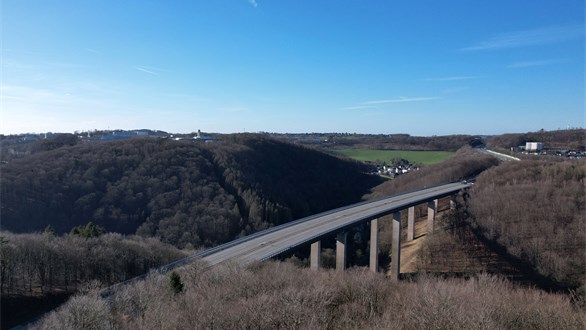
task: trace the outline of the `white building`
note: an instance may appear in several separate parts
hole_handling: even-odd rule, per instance
[[[542,143],[540,142],[526,142],[525,150],[528,152],[540,152],[542,149]]]

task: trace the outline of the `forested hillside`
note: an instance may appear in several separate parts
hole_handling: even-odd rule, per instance
[[[188,252],[163,243],[156,239],[110,233],[92,237],[75,234],[58,236],[48,230],[42,233],[15,234],[4,232],[0,233],[0,285],[2,296],[1,305],[1,329],[7,329],[27,321],[56,306],[69,295],[118,283],[185,256]]]
[[[64,146],[73,146],[80,142],[80,139],[75,135],[67,133],[57,134],[56,135],[46,139],[40,139],[38,135],[33,138],[27,138],[26,135],[9,135],[7,136],[0,134],[0,159],[4,162],[9,162],[15,159],[22,158],[35,153],[57,149]]]
[[[493,148],[509,149],[511,147],[524,146],[526,142],[542,142],[544,148],[553,149],[570,149],[582,151],[586,150],[586,129],[571,129],[569,130],[544,131],[524,133],[506,134],[494,136],[487,140],[487,146]]]
[[[267,138],[251,135],[233,135],[212,143],[199,143],[161,139],[132,139],[114,142],[70,145],[64,144],[54,149],[35,153],[2,165],[1,189],[2,199],[2,229],[18,232],[40,231],[51,224],[58,233],[65,232],[78,225],[93,222],[109,231],[158,237],[163,241],[180,246],[215,245],[239,236],[314,213],[357,201],[370,188],[379,182],[377,178],[363,174],[364,169],[361,164],[342,160],[316,151]]]
[[[475,223],[483,232],[485,237],[505,248],[508,253],[531,265],[541,275],[552,280],[560,285],[574,288],[586,284],[586,218],[584,180],[586,176],[586,165],[581,161],[572,161],[556,162],[533,160],[527,161],[506,163],[481,174],[470,193],[469,206]]]
[[[427,137],[419,136],[412,136],[408,134],[374,135],[332,135],[327,141],[337,148],[347,148],[386,149],[403,150],[448,151],[455,151],[463,146],[468,144],[473,137],[469,135],[458,135],[436,136]]]
[[[328,133],[319,134],[317,133],[310,133],[306,134],[270,134],[279,139],[285,139],[297,142],[303,144],[322,148],[353,149],[403,150],[422,151],[455,151],[467,144],[475,137],[469,135],[425,136],[412,136],[408,134],[376,134],[378,135],[368,134]]]
[[[16,234],[3,232],[0,238],[0,273],[2,280],[0,284],[1,292],[9,296],[56,292],[54,290],[75,291],[82,284],[95,280],[97,286],[111,285],[145,273],[151,269],[178,259],[186,255],[186,252],[152,238],[147,238],[110,233],[95,237],[83,237],[76,235],[57,236],[49,232],[28,234]]]

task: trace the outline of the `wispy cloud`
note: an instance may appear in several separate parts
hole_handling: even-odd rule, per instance
[[[584,34],[584,26],[580,24],[572,24],[574,25],[551,26],[537,29],[509,32],[498,34],[486,40],[471,46],[460,49],[463,51],[471,51],[492,50],[513,48],[553,44],[582,37]]]
[[[552,64],[564,63],[568,61],[565,59],[549,59],[547,60],[523,61],[513,63],[507,66],[507,68],[522,68],[539,66],[554,65]]]
[[[248,0],[248,1],[252,6],[256,8],[257,6],[258,8],[258,2],[257,4],[256,0]]]
[[[449,77],[433,77],[420,79],[423,81],[455,81],[466,80],[477,79],[481,77],[475,76],[451,76]]]
[[[440,97],[400,97],[395,99],[377,100],[368,101],[361,103],[364,105],[372,105],[381,104],[396,103],[413,102],[426,101],[431,100],[440,99]]]
[[[146,67],[142,66],[135,66],[134,68],[139,71],[154,75],[158,75],[158,73],[157,73],[151,68]]]
[[[354,106],[350,106],[342,108],[342,110],[350,110],[371,109],[375,109],[382,105],[389,104],[398,103],[417,102],[433,100],[437,99],[441,99],[441,97],[399,97],[394,99],[374,100],[366,101]]]

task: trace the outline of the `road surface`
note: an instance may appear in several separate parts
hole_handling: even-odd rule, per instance
[[[228,261],[234,262],[241,265],[245,265],[253,262],[267,260],[280,254],[294,249],[300,246],[314,242],[360,224],[382,216],[390,214],[427,201],[447,196],[455,193],[462,189],[470,187],[472,183],[457,182],[388,197],[378,200],[360,203],[305,218],[260,232],[193,255],[163,267],[164,270],[169,270],[187,263],[195,259],[201,259],[209,266]]]

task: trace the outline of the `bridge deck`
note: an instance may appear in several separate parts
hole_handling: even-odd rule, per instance
[[[305,218],[260,232],[193,255],[166,266],[167,270],[184,264],[193,259],[200,258],[208,264],[213,265],[227,261],[232,261],[242,265],[248,264],[252,262],[265,260],[303,245],[311,243],[373,219],[396,212],[414,205],[418,205],[427,201],[451,195],[460,190],[470,187],[471,183],[451,183],[402,194],[396,195],[373,201],[360,203]]]

